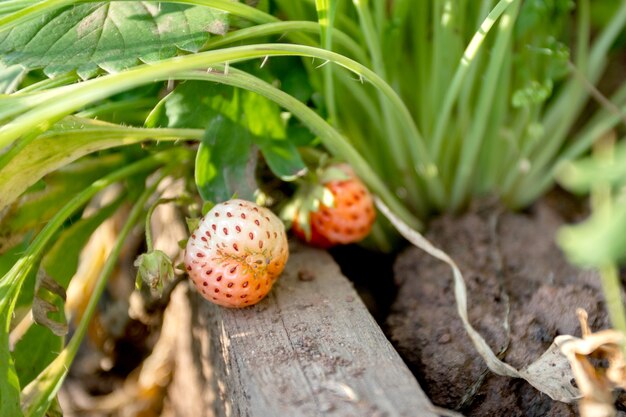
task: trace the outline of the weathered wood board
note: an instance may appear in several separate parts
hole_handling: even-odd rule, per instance
[[[268,297],[256,306],[240,310],[225,309],[210,304],[191,291],[189,297],[191,312],[191,350],[195,367],[181,366],[188,371],[176,375],[172,389],[178,397],[173,406],[174,411],[184,406],[195,416],[203,415],[260,417],[337,416],[436,417],[429,401],[408,369],[367,310],[350,283],[327,253],[292,244],[290,260],[284,273]],[[181,333],[188,326],[181,322]],[[177,415],[188,415],[181,410]]]

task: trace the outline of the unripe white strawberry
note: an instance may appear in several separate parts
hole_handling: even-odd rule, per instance
[[[265,297],[284,268],[288,258],[288,245],[284,226],[280,219],[269,210],[246,200],[234,199],[215,206],[203,217],[187,243],[184,262],[188,273],[198,290],[207,300],[226,307],[245,307],[255,304]]]

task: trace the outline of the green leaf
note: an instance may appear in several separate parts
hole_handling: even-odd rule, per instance
[[[93,77],[100,68],[108,72],[119,72],[142,62],[151,62],[174,56],[181,50],[195,52],[209,39],[210,33],[224,34],[228,27],[227,14],[210,8],[161,2],[136,1],[78,4],[57,10],[22,24],[9,31],[0,32],[0,56],[6,65],[20,64],[28,68],[44,68],[45,73],[50,77],[74,70],[83,78]]]
[[[241,91],[242,97],[243,116],[250,132],[253,134],[252,140],[258,145],[270,168],[275,175],[286,181],[291,181],[304,174],[306,168],[295,145],[286,138],[285,124],[280,116],[280,111],[277,105],[257,94],[247,91]]]
[[[621,143],[616,146],[612,160],[599,160],[593,157],[586,157],[574,162],[569,162],[565,164],[559,169],[558,180],[561,185],[571,191],[580,194],[589,192],[595,184],[606,184],[616,187],[626,184],[626,143]]]
[[[594,212],[590,219],[578,225],[562,227],[559,231],[557,237],[558,242],[572,263],[585,267],[601,267],[612,264],[625,259],[626,253],[626,208],[626,201],[622,201],[621,204],[616,204],[612,207]]]
[[[206,131],[197,153],[195,179],[201,197],[206,201],[219,202],[229,200],[234,193],[245,199],[254,200],[254,192],[257,187],[253,177],[255,171],[256,157],[252,144],[251,137],[242,129],[229,120],[221,116],[217,116]]]
[[[285,181],[292,181],[301,176],[306,172],[306,168],[295,145],[288,141],[284,140],[271,140],[269,141],[259,141],[259,147],[269,167],[274,174]]]
[[[190,127],[207,129],[196,156],[196,181],[200,194],[205,201],[225,201],[235,194],[242,198],[252,199],[256,187],[253,176],[256,153],[253,144],[261,150],[274,174],[286,180],[292,180],[304,172],[305,166],[294,144],[287,139],[285,124],[277,105],[258,94],[221,85],[198,81],[188,81],[177,86],[152,112],[147,122],[148,126]]]
[[[4,159],[4,164],[0,163],[0,211],[12,202],[31,186],[41,179],[45,175],[80,158],[85,155],[109,148],[129,145],[155,139],[168,140],[180,138],[177,134],[167,133],[163,135],[159,130],[128,127],[72,117],[68,117],[53,128],[31,142],[11,158]],[[0,157],[6,157],[10,151]]]

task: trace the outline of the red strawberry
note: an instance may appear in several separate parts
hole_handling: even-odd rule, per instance
[[[329,168],[342,170],[347,178],[339,179],[332,179],[322,183],[323,187],[332,194],[333,204],[328,206],[324,204],[323,199],[318,199],[317,203],[313,205],[313,209],[309,208],[309,214],[310,234],[307,234],[298,210],[296,210],[292,229],[295,235],[313,245],[323,248],[328,248],[338,244],[345,244],[357,242],[366,237],[370,232],[376,216],[373,200],[371,195],[365,186],[348,165],[343,164]],[[308,211],[306,207],[301,207],[300,210]]]
[[[283,223],[270,210],[244,200],[235,199],[216,205],[202,218],[198,227],[188,241],[184,259],[187,271],[199,292],[209,301],[227,307],[245,307],[255,304],[265,297],[284,268],[288,258],[288,244]]]

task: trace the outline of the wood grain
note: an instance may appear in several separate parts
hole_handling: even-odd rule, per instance
[[[188,395],[174,401],[185,403],[200,395],[196,404],[202,404],[205,415],[258,417],[299,416],[385,416],[430,417],[436,415],[429,401],[410,372],[361,301],[350,282],[342,274],[328,253],[292,244],[290,260],[284,273],[268,297],[256,306],[240,310],[225,309],[212,305],[190,291],[192,345],[189,349],[196,367],[183,373],[180,367],[172,389],[181,392],[180,384],[203,384],[202,388],[189,388]],[[181,332],[185,331],[185,324],[181,322]]]

